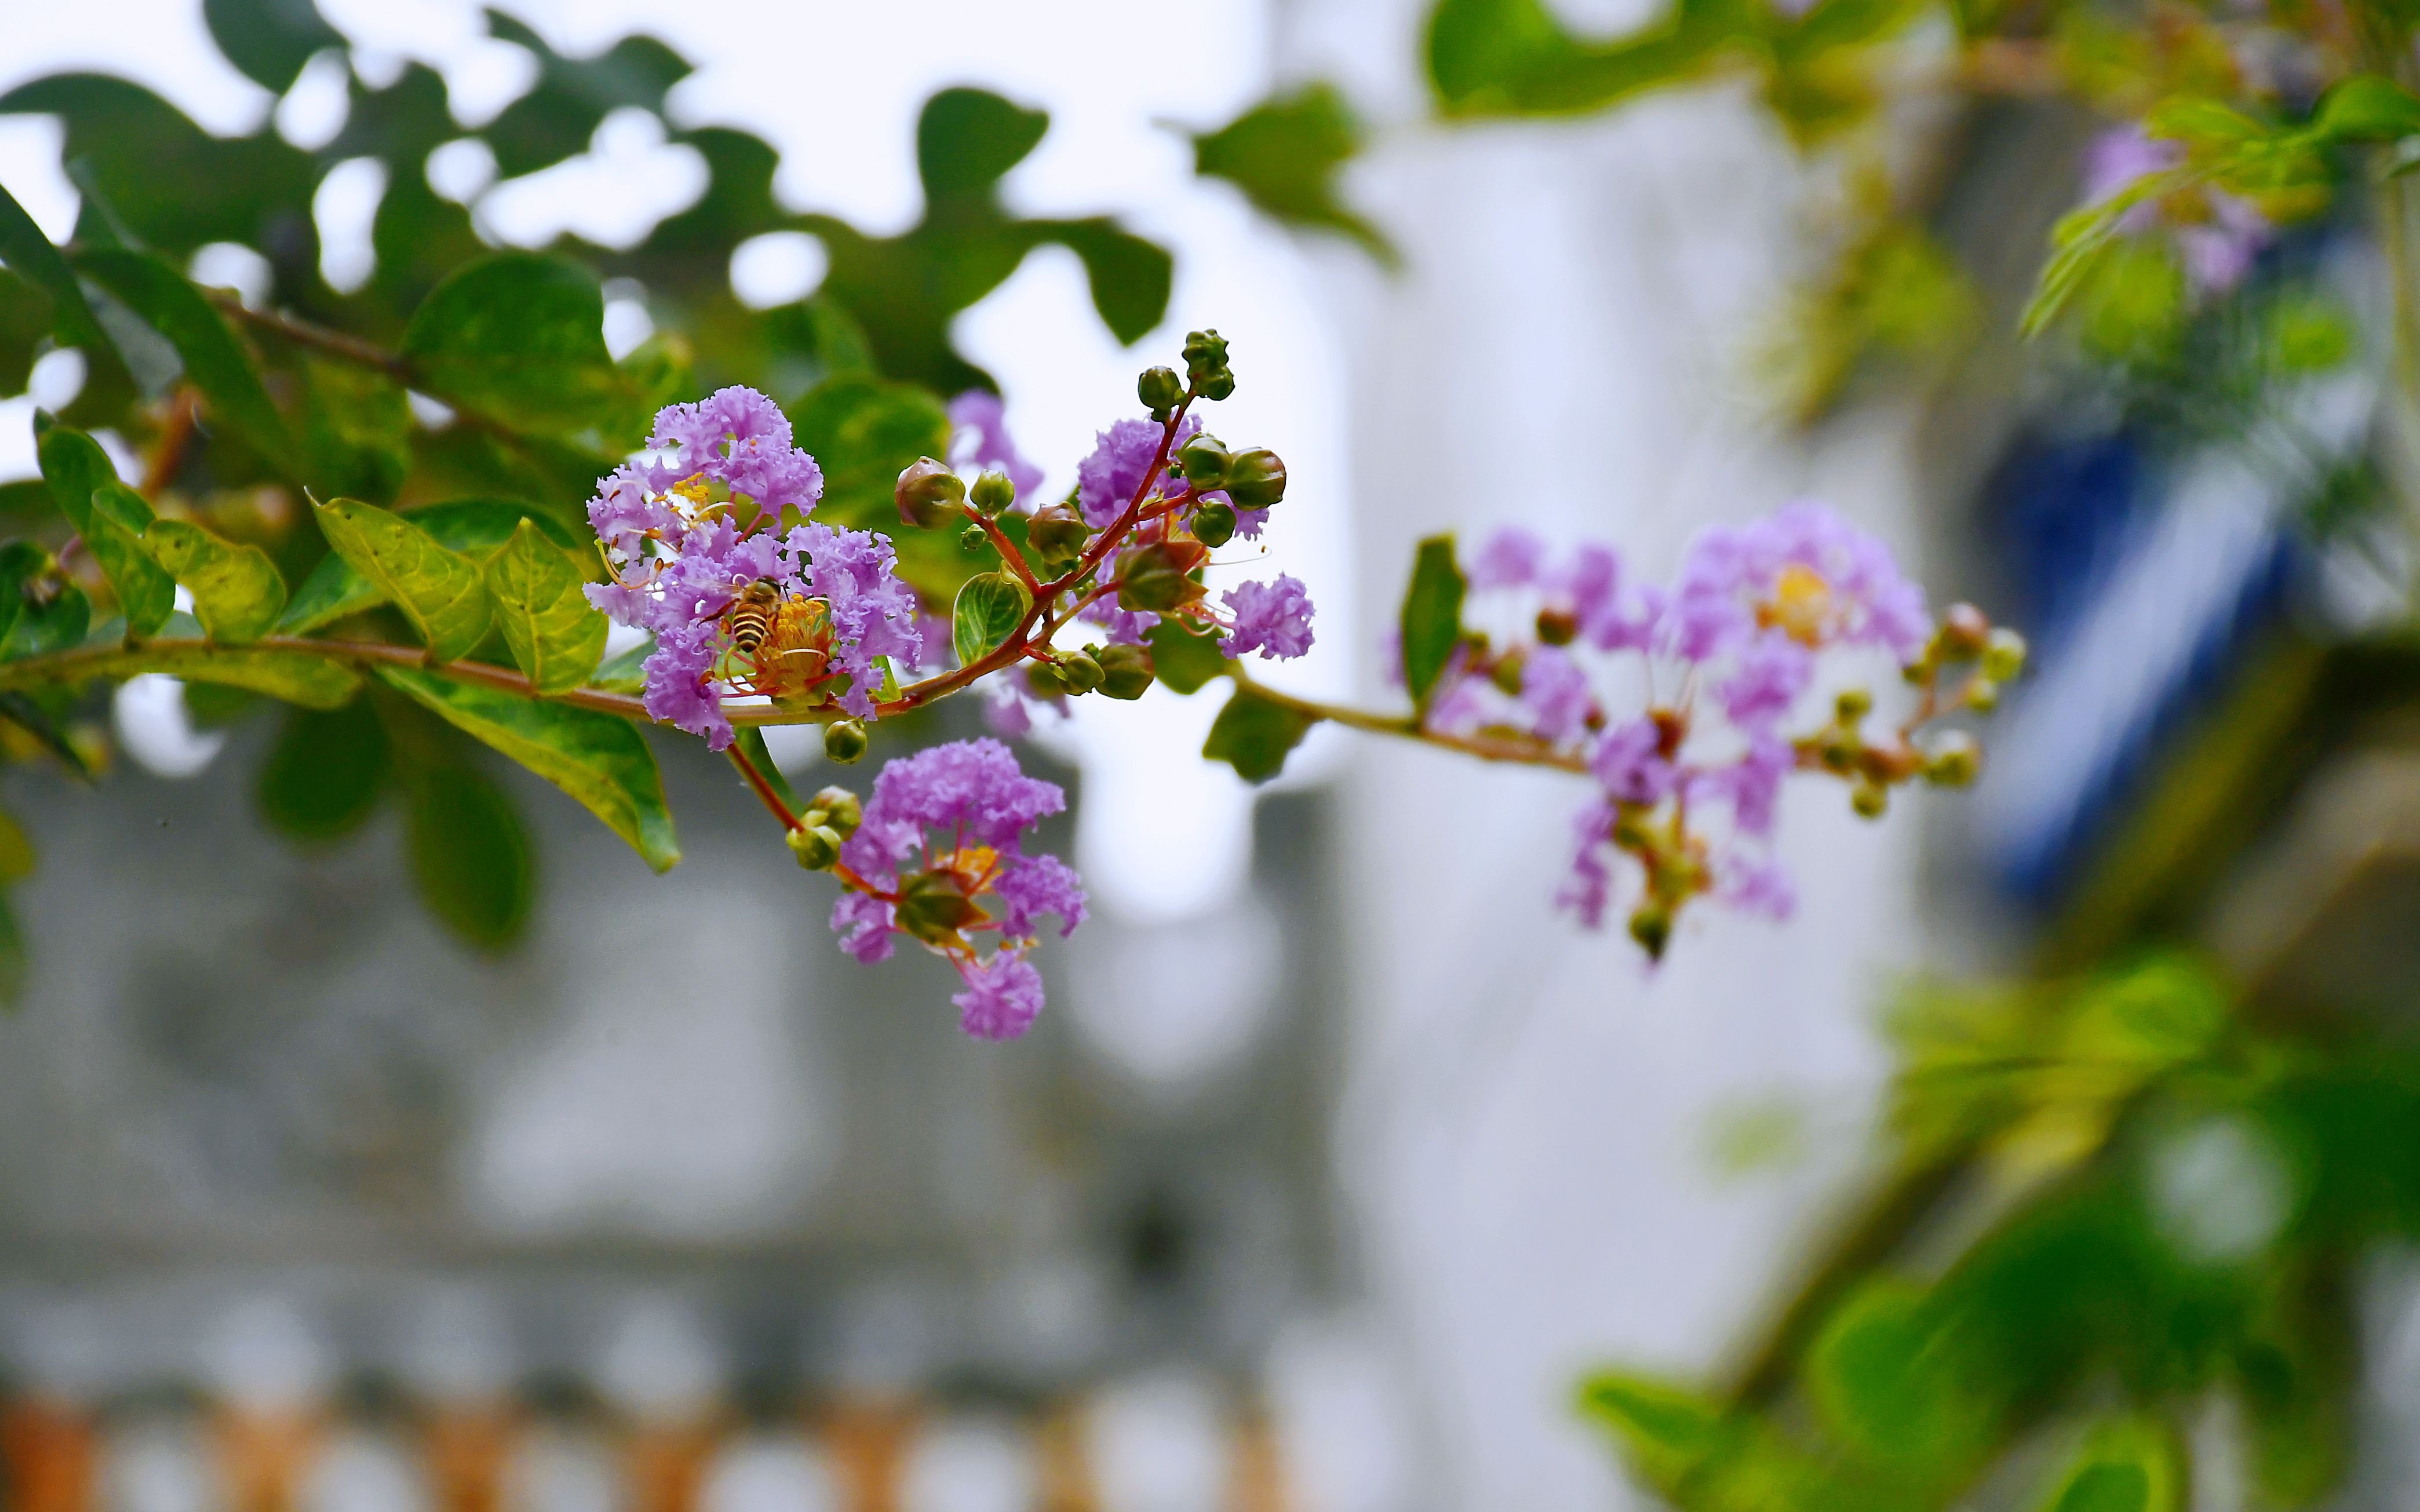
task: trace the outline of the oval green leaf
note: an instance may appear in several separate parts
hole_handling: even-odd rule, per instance
[[[90,248],[76,255],[75,267],[122,301],[176,348],[189,380],[202,393],[216,416],[266,457],[282,466],[290,466],[293,451],[286,424],[269,396],[250,354],[200,289],[159,257],[121,248]]]
[[[360,677],[348,667],[317,655],[253,647],[223,647],[196,640],[163,640],[131,647],[104,646],[73,655],[0,661],[0,689],[28,688],[52,684],[72,687],[101,678],[116,681],[149,672],[258,692],[304,707],[339,708],[360,690]],[[29,623],[23,617],[11,636],[11,651]]]
[[[510,538],[523,518],[533,521],[548,540],[567,550],[581,550],[587,545],[572,528],[536,505],[507,499],[474,498],[456,500],[400,512],[403,517],[424,530],[442,546],[483,563]],[[365,611],[388,600],[380,587],[334,553],[323,558],[293,595],[276,628],[285,635],[306,635],[343,618]]]
[[[953,646],[961,666],[970,665],[1006,642],[1032,608],[1032,596],[1021,581],[1008,573],[997,572],[975,575],[961,586],[954,601],[953,619]]]
[[[353,501],[339,499],[314,507],[321,528],[333,549],[402,611],[421,634],[432,658],[451,662],[468,654],[485,635],[491,621],[491,601],[481,568],[465,557],[445,548],[422,528],[403,517]]]
[[[1259,784],[1280,773],[1292,748],[1301,741],[1318,718],[1276,701],[1251,686],[1239,686],[1216,717],[1202,751],[1206,759],[1225,761],[1245,779]]]
[[[1416,705],[1424,710],[1463,633],[1460,618],[1466,582],[1455,558],[1454,538],[1449,533],[1422,539],[1400,613],[1401,650],[1406,684]]]
[[[260,638],[275,621],[286,601],[286,586],[271,559],[257,547],[229,543],[189,522],[158,518],[145,532],[144,542],[161,564],[193,594],[195,615],[213,641],[240,645]]]
[[[635,383],[615,365],[602,337],[602,296],[595,276],[571,262],[530,253],[505,251],[461,265],[435,287],[413,314],[403,340],[403,354],[429,392],[513,429],[567,435],[589,429],[635,445],[644,400]]]
[[[547,539],[533,521],[523,519],[508,543],[489,559],[485,570],[498,625],[516,663],[540,693],[560,693],[581,686],[600,661],[609,628],[607,619],[584,597],[582,573],[568,554]]]

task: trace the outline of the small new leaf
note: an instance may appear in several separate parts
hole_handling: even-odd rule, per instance
[[[1417,708],[1424,710],[1463,633],[1460,616],[1467,582],[1456,561],[1452,535],[1443,534],[1421,540],[1400,615],[1402,656],[1406,685]]]
[[[580,686],[598,665],[610,626],[605,617],[587,601],[580,570],[566,552],[547,539],[533,521],[524,518],[508,543],[487,562],[486,578],[495,607],[496,623],[517,665],[540,693],[561,693]]]
[[[1009,573],[994,572],[970,577],[957,593],[953,612],[953,646],[961,666],[970,665],[1004,643],[1032,608],[1032,596],[1021,581]]]
[[[135,491],[114,479],[93,491],[91,519],[83,540],[116,591],[128,635],[140,640],[158,633],[175,609],[175,581],[144,546],[144,533],[151,523],[149,508]]]
[[[482,570],[469,559],[443,547],[429,533],[405,517],[354,501],[340,499],[315,505],[316,515],[332,548],[402,611],[421,634],[433,660],[459,660],[484,638],[491,620],[492,605]]]
[[[639,731],[628,722],[609,715],[526,698],[415,669],[381,668],[381,678],[458,728],[535,772],[585,806],[660,872],[680,857],[655,760]]]
[[[1204,758],[1228,762],[1240,776],[1254,783],[1267,780],[1280,772],[1288,755],[1318,719],[1269,698],[1254,687],[1240,685],[1215,719],[1202,749]]]
[[[145,532],[144,542],[157,561],[193,594],[195,615],[212,640],[238,645],[256,640],[273,625],[286,601],[286,587],[271,559],[257,547],[227,542],[184,520],[155,519]]]

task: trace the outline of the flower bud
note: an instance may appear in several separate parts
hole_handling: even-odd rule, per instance
[[[1055,568],[1074,563],[1080,557],[1093,533],[1089,525],[1074,512],[1063,506],[1051,506],[1036,513],[1029,525],[1028,545],[1032,554],[1046,565]]]
[[[1551,608],[1540,610],[1535,623],[1535,631],[1540,641],[1547,645],[1559,647],[1571,644],[1576,638],[1580,626],[1576,615],[1567,610]]]
[[[1164,422],[1184,399],[1184,381],[1174,370],[1166,366],[1156,366],[1141,372],[1138,383],[1138,396],[1155,420]]]
[[[827,825],[812,825],[790,830],[785,839],[802,869],[818,872],[829,870],[839,860],[844,839],[836,830]]]
[[[1197,493],[1218,489],[1225,482],[1231,459],[1227,448],[1214,437],[1205,432],[1198,434],[1187,440],[1176,454],[1175,462],[1187,482]]]
[[[1668,940],[1672,922],[1669,911],[1658,902],[1643,902],[1629,918],[1628,931],[1633,939],[1644,949],[1652,960],[1659,960]]]
[[[2022,634],[2006,627],[1996,627],[1989,632],[1980,660],[1983,676],[2003,684],[2021,675],[2026,662],[2028,647]]]
[[[1029,660],[1023,664],[1028,687],[1035,696],[1046,699],[1063,698],[1069,695],[1071,690],[1056,664],[1047,661]]]
[[[1234,382],[1229,364],[1228,344],[1214,329],[1189,332],[1183,347],[1188,379],[1195,392],[1211,400],[1222,400],[1233,393]]]
[[[1836,698],[1836,712],[1840,722],[1853,724],[1864,717],[1872,709],[1873,700],[1870,690],[1861,687],[1854,687],[1843,691]]]
[[[1922,774],[1927,781],[1937,786],[1957,788],[1970,785],[1979,774],[1981,749],[1973,737],[1959,732],[1950,732],[1942,736],[1926,756]]]
[[[941,945],[962,942],[961,931],[986,918],[983,910],[961,892],[954,878],[943,872],[926,872],[908,878],[902,886],[900,900],[894,906],[894,917],[899,926],[915,937],[929,944]]]
[[[1960,659],[1971,658],[1980,654],[1985,647],[1991,629],[1990,621],[1979,609],[1971,604],[1961,602],[1945,610],[1939,632],[1940,642],[1946,654]]]
[[[921,458],[900,473],[894,494],[903,522],[921,529],[934,528],[959,517],[966,493],[965,484],[942,462],[929,456]]]
[[[1885,813],[1888,801],[1888,791],[1884,786],[1869,778],[1860,778],[1852,787],[1852,806],[1854,812],[1865,819],[1877,819]]]
[[[1525,658],[1517,648],[1496,660],[1488,670],[1488,675],[1496,687],[1509,696],[1518,696],[1523,686]]]
[[[1989,714],[1996,709],[2000,697],[1999,684],[1987,676],[1978,675],[1967,686],[1963,699],[1967,706],[1978,713]]]
[[[843,719],[827,724],[824,733],[825,756],[840,764],[851,764],[863,758],[868,747],[868,738],[863,723],[855,719]]]
[[[981,525],[970,523],[961,532],[958,542],[961,550],[975,550],[984,546],[987,538],[986,533]]]
[[[1156,669],[1150,651],[1144,645],[1110,645],[1098,652],[1095,658],[1104,672],[1100,691],[1107,697],[1122,701],[1132,701],[1141,698],[1155,680]]]
[[[969,494],[970,501],[978,511],[986,517],[998,517],[1016,502],[1016,486],[1004,472],[995,469],[986,471],[976,480]]]
[[[1207,547],[1218,548],[1233,539],[1238,524],[1235,511],[1228,504],[1214,501],[1197,507],[1189,524],[1195,537]]]
[[[845,841],[853,836],[861,822],[862,809],[861,801],[851,790],[835,785],[820,789],[810,801],[812,808],[826,814],[825,823]]]
[[[1203,597],[1204,588],[1189,575],[1207,559],[1207,547],[1182,538],[1150,544],[1126,552],[1118,563],[1118,607],[1130,611],[1169,611]]]
[[[1105,670],[1094,656],[1082,651],[1063,654],[1058,659],[1058,670],[1071,695],[1080,696],[1100,687],[1105,679]]]
[[[1269,507],[1282,501],[1288,480],[1284,465],[1275,453],[1264,448],[1256,448],[1234,455],[1228,465],[1225,491],[1237,507],[1257,509]]]

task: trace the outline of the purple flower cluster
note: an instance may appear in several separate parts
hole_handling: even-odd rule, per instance
[[[1028,1027],[1044,1001],[1039,974],[1024,957],[1040,934],[1042,915],[1057,915],[1062,936],[1071,933],[1086,916],[1086,895],[1078,874],[1056,856],[1021,854],[1021,838],[1044,818],[1065,809],[1064,794],[1057,785],[1023,775],[1009,749],[992,739],[941,745],[887,764],[841,856],[853,875],[830,919],[846,950],[863,963],[887,960],[899,934],[914,933],[899,918],[916,878],[938,884],[969,903],[988,895],[998,908],[944,932],[918,935],[954,961],[966,985],[954,997],[966,1032],[988,1039],[1013,1038]],[[981,955],[968,934],[995,929],[1000,944],[988,957]]]
[[[922,649],[914,594],[895,577],[893,550],[886,536],[811,523],[779,531],[784,510],[806,516],[820,499],[823,479],[814,458],[794,446],[790,423],[772,401],[752,390],[733,386],[694,404],[671,405],[659,413],[647,455],[603,477],[588,511],[616,580],[586,588],[591,602],[617,622],[651,632],[656,643],[645,664],[644,702],[649,715],[704,737],[717,751],[728,748],[734,733],[721,703],[729,689],[716,675],[730,645],[721,619],[740,591],[759,579],[772,582],[784,596],[822,600],[829,611],[830,664],[846,682],[834,689],[836,702],[861,718],[873,716],[880,656],[914,657]],[[734,514],[745,506],[745,527]]]
[[[1932,629],[1920,589],[1901,575],[1886,547],[1819,504],[1802,501],[1746,526],[1707,528],[1693,541],[1670,584],[1635,582],[1611,548],[1587,545],[1559,557],[1529,532],[1501,531],[1472,555],[1467,574],[1475,620],[1518,625],[1504,640],[1466,646],[1450,665],[1427,716],[1429,729],[1450,734],[1512,733],[1578,758],[1600,791],[1577,818],[1573,869],[1558,899],[1592,927],[1603,920],[1616,879],[1613,852],[1626,850],[1641,861],[1649,892],[1711,893],[1745,910],[1782,917],[1795,900],[1769,848],[1780,784],[1800,764],[1800,748],[1783,728],[1815,682],[1821,656],[1841,648],[1869,648],[1903,663],[1919,656]],[[1643,664],[1650,699],[1644,714],[1609,719],[1581,653],[1626,653]]]
[[[1223,601],[1233,612],[1234,625],[1219,646],[1223,654],[1233,658],[1256,651],[1267,658],[1293,658],[1307,654],[1312,643],[1311,619],[1313,607],[1306,594],[1305,585],[1292,576],[1280,574],[1272,583],[1247,582],[1222,594]]]
[[[2118,223],[2121,229],[2136,236],[2164,230],[2175,248],[2195,288],[2207,295],[2226,294],[2241,283],[2275,233],[2272,223],[2252,203],[2207,183],[2174,195],[2150,197],[2125,211]],[[2124,125],[2103,132],[2086,147],[2084,162],[2084,198],[2097,204],[2122,193],[2146,177],[2179,167],[2187,156],[2182,143],[2150,138],[2138,125]]]

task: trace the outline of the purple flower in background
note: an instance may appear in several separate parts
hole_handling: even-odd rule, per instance
[[[953,467],[998,468],[1014,485],[1018,503],[1030,503],[1037,498],[1044,481],[1044,471],[1022,458],[1006,430],[1002,397],[984,389],[969,389],[951,401],[947,414],[955,439],[949,457]]]
[[[1756,636],[1740,654],[1733,672],[1721,686],[1717,694],[1731,722],[1743,730],[1766,730],[1787,713],[1813,679],[1814,654],[1784,633],[1771,631]]]
[[[1220,643],[1221,654],[1233,658],[1256,650],[1266,658],[1290,658],[1302,656],[1312,646],[1312,606],[1306,596],[1305,585],[1289,575],[1281,575],[1271,583],[1247,582],[1222,594],[1222,600],[1234,614],[1234,628]]]
[[[1608,835],[1616,816],[1612,805],[1600,801],[1587,806],[1575,819],[1575,847],[1570,872],[1556,897],[1557,905],[1573,910],[1586,928],[1601,928],[1611,892],[1612,874],[1606,855]]]
[[[1735,827],[1744,833],[1760,836],[1772,832],[1781,782],[1795,767],[1795,752],[1790,744],[1768,733],[1751,736],[1745,753],[1733,761],[1701,771],[1689,784],[1694,800],[1724,802],[1732,810]]]
[[[960,1011],[960,1029],[973,1037],[995,1041],[1017,1038],[1029,1028],[1044,1005],[1044,988],[1038,970],[1019,952],[1002,950],[985,961],[967,960],[957,963],[966,989],[953,995],[952,1001]]]
[[[1788,918],[1795,910],[1797,892],[1786,870],[1769,856],[1737,855],[1721,870],[1716,895],[1732,907],[1777,920]]]
[[[1653,718],[1642,716],[1609,730],[1601,741],[1590,768],[1608,795],[1620,802],[1648,805],[1659,804],[1674,790],[1677,773],[1671,761],[1661,753],[1662,733]]]
[[[2211,184],[2180,187],[2170,200],[2153,195],[2129,208],[2118,219],[2118,229],[2136,236],[2165,228],[2195,287],[2206,294],[2223,294],[2240,284],[2274,234],[2272,223],[2252,204]],[[2087,146],[2084,159],[2084,199],[2097,204],[2120,193],[2148,176],[2179,167],[2187,156],[2182,143],[2149,138],[2138,125],[2128,124],[2103,132]]]
[[[1559,745],[1575,739],[1586,732],[1588,717],[1596,704],[1586,672],[1570,655],[1556,647],[1541,645],[1531,651],[1521,668],[1523,675],[1518,701],[1528,720],[1528,730],[1542,739]]]
[[[1113,422],[1109,428],[1097,434],[1095,449],[1078,466],[1078,508],[1086,522],[1097,529],[1109,527],[1128,507],[1144,483],[1162,439],[1163,425],[1148,420],[1128,418]],[[1179,425],[1170,453],[1201,429],[1198,418],[1188,415]]]
[[[1544,566],[1546,548],[1544,543],[1531,532],[1514,526],[1499,530],[1487,540],[1470,564],[1467,576],[1470,590],[1483,591],[1533,585],[1539,581]]]

